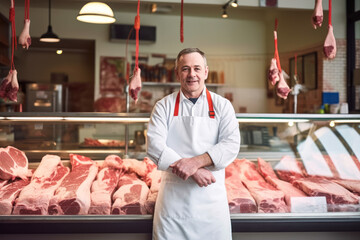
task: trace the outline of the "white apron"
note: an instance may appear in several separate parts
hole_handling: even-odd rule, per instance
[[[176,240],[180,239],[193,240],[227,240],[231,239],[231,227],[230,216],[225,186],[225,170],[211,171],[217,182],[205,187],[199,187],[191,177],[185,181],[181,179],[170,171],[163,172],[161,185],[155,208],[153,234],[153,240]],[[170,124],[167,141],[167,145],[184,158],[196,156],[205,153],[209,148],[217,143],[218,137],[218,119],[208,117],[178,116],[174,114],[173,120]],[[208,92],[209,114],[212,107],[212,102],[210,94]],[[175,111],[180,107],[175,107]]]

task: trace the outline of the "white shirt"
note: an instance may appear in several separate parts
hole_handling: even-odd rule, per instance
[[[147,135],[147,155],[158,165],[158,169],[163,171],[167,170],[172,163],[185,157],[180,155],[166,145],[166,141],[168,137],[178,137],[176,136],[168,136],[168,129],[174,117],[174,110],[176,101],[177,91],[159,100],[156,104],[151,115]],[[213,103],[215,115],[215,120],[217,120],[219,125],[218,140],[217,144],[206,151],[213,161],[214,167],[210,170],[218,170],[223,169],[227,166],[237,157],[240,147],[240,135],[238,122],[236,118],[234,110],[231,104],[228,100],[217,94],[210,92]],[[205,117],[209,118],[209,109],[205,87],[202,93],[195,104],[188,100],[181,91],[180,93],[179,116],[188,116]]]

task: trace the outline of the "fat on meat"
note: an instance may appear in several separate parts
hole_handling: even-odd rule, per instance
[[[318,28],[316,27],[321,27],[321,26],[323,22],[323,13],[322,0],[316,0],[315,3],[314,11],[311,18],[314,29]]]
[[[293,183],[295,180],[303,178],[308,176],[305,170],[303,165],[293,157],[286,155],[282,157],[278,163],[274,168],[276,172],[280,179],[288,182]]]
[[[147,167],[148,171],[148,172],[144,180],[146,184],[150,187],[150,191],[149,192],[145,203],[145,207],[148,214],[153,214],[154,212],[157,197],[160,187],[161,179],[162,175],[162,171],[158,170],[156,165],[153,161],[148,158],[144,158],[143,163],[144,161]]]
[[[121,170],[128,173],[136,173],[139,177],[144,178],[145,178],[148,172],[147,166],[145,162],[144,161],[140,161],[136,159],[121,159],[119,156],[115,155],[108,155],[105,159],[104,164],[103,162],[103,167],[110,167]]]
[[[68,174],[71,170],[67,167],[63,166],[60,157],[55,155],[45,155],[42,159],[39,165],[33,175],[30,184],[25,187],[20,193],[15,205],[13,212],[14,215],[48,215],[48,208],[50,200],[54,194],[55,190],[59,187],[63,180]]]
[[[329,25],[328,29],[328,33],[325,40],[323,50],[324,53],[326,58],[330,59],[334,59],[335,58],[337,49],[336,44],[336,40],[334,36],[333,30],[333,26],[331,25]]]
[[[119,179],[122,173],[121,170],[116,169],[108,167],[104,167],[106,168],[101,169],[98,174],[96,179],[93,183],[91,189],[91,205],[89,210],[89,214],[105,215],[109,215],[111,212],[112,201],[111,199],[113,194],[116,189]]]
[[[27,177],[31,176],[31,172],[29,176],[28,161],[28,160],[24,152],[18,149],[11,146],[9,146],[5,148],[0,148],[0,179],[7,180],[12,179],[16,179],[14,178],[19,177],[23,179],[27,179]]]
[[[131,98],[133,98],[136,104],[138,100],[138,94],[140,91],[142,86],[141,79],[141,70],[142,69],[138,68],[134,70],[134,73],[130,81],[129,86],[129,91]]]
[[[278,84],[277,85],[277,96],[281,97],[279,98],[287,99],[287,98],[288,95],[291,91],[288,85],[285,80],[284,76],[284,72],[280,72],[279,75],[280,79]]]
[[[279,75],[279,70],[277,66],[277,63],[276,58],[272,58],[270,66],[268,73],[268,80],[270,81],[273,86],[280,80]]]
[[[350,191],[359,195],[360,195],[360,182],[359,180],[335,179],[336,180],[331,180],[338,184],[342,186]]]
[[[19,37],[19,44],[23,46],[21,47],[28,49],[31,44],[30,29],[30,19],[25,19],[24,27],[22,32],[21,33]]]
[[[147,212],[145,205],[146,200],[149,193],[149,189],[145,182],[139,179],[135,173],[129,173],[131,174],[126,174],[121,177],[118,184],[118,190],[114,193],[113,198],[112,214],[128,215],[129,214],[146,214]]]
[[[11,215],[13,208],[13,207],[15,200],[23,188],[29,184],[31,182],[27,179],[23,180],[24,179],[18,179],[8,184],[0,189],[0,215]]]
[[[98,172],[98,168],[95,162],[93,162],[90,158],[80,155],[74,154],[70,154],[70,160],[72,167],[72,171],[68,174],[60,185],[55,192],[54,196],[51,198],[49,206],[48,211],[50,215],[83,215],[88,213],[91,203],[90,189],[93,182]]]

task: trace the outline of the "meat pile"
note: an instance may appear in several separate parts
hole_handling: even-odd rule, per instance
[[[95,162],[86,156],[70,154],[71,170],[63,165],[60,157],[53,155],[45,155],[32,176],[26,174],[21,177],[15,172],[16,164],[20,164],[23,173],[29,173],[27,159],[24,153],[12,147],[8,147],[0,151],[0,156],[7,161],[0,161],[2,174],[0,181],[0,215],[77,215],[92,214],[101,215],[118,214],[122,215],[135,214],[153,214],[161,181],[161,173],[150,159],[146,158],[142,161],[134,159],[122,159],[116,155],[108,155],[104,161]],[[292,199],[299,198],[306,201],[308,197],[323,196],[326,201],[328,211],[360,211],[359,199],[360,193],[360,180],[352,180],[309,175],[299,160],[289,156],[284,156],[274,167],[259,157],[255,163],[246,159],[237,159],[225,169],[225,182],[230,212],[234,214],[241,213],[280,213],[291,212]]]

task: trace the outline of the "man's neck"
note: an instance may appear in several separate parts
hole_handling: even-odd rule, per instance
[[[182,90],[183,93],[187,99],[192,98],[199,98],[201,95],[204,89],[204,87],[199,93],[191,92],[186,92]]]

